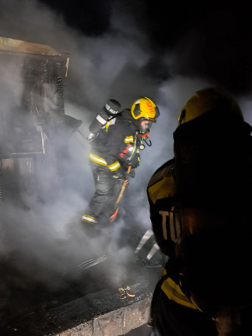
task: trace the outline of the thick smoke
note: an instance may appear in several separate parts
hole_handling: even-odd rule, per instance
[[[131,180],[125,196],[124,204],[119,211],[129,214],[126,221],[121,218],[113,232],[114,241],[111,245],[111,251],[117,251],[118,247],[116,241],[124,227],[144,229],[151,228],[146,192],[147,184],[154,171],[162,164],[173,157],[173,132],[177,126],[177,120],[180,110],[193,93],[209,84],[206,80],[183,76],[183,67],[179,64],[185,61],[181,46],[169,54],[162,55],[156,62],[160,74],[170,72],[166,79],[150,70],[150,64],[155,63],[156,56],[149,43],[147,36],[131,14],[130,9],[115,2],[111,10],[110,27],[102,36],[94,37],[85,36],[67,26],[62,17],[56,14],[39,2],[10,0],[1,4],[3,9],[0,18],[1,35],[8,37],[49,45],[57,49],[66,49],[71,53],[68,76],[65,80],[65,113],[83,121],[80,130],[81,134],[77,132],[71,139],[69,144],[70,160],[61,162],[68,172],[68,186],[58,185],[60,191],[50,204],[43,206],[34,199],[24,196],[30,207],[30,211],[25,211],[13,204],[3,203],[1,207],[1,243],[0,252],[3,258],[9,258],[19,271],[47,284],[51,288],[64,288],[68,280],[78,278],[80,275],[76,265],[94,255],[103,255],[101,236],[90,240],[85,234],[79,222],[82,214],[94,191],[91,172],[88,165],[89,144],[86,140],[89,124],[94,116],[109,98],[117,99],[124,108],[130,106],[134,100],[141,96],[147,96],[154,100],[159,107],[161,115],[156,124],[152,127],[150,135],[153,145],[142,152],[141,165],[137,168],[135,180]],[[22,83],[19,72],[0,66],[1,82],[1,107],[11,111],[17,107],[22,93]],[[130,252],[124,247],[118,254],[118,260],[126,259]],[[51,271],[51,277],[41,271],[42,269]],[[57,172],[52,171],[53,176],[57,185]],[[182,42],[186,48],[187,43]]]

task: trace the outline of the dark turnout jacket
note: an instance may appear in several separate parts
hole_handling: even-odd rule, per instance
[[[162,252],[167,255],[169,259],[164,271],[162,280],[158,283],[154,296],[152,306],[152,318],[161,335],[218,335],[212,320],[214,313],[223,306],[231,306],[240,311],[245,307],[252,307],[252,292],[251,288],[252,274],[250,267],[252,260],[252,212],[251,208],[252,194],[252,155],[251,126],[244,122],[233,120],[227,120],[207,113],[205,115],[178,127],[174,134],[174,144],[175,158],[167,162],[155,172],[150,181],[147,190],[150,207],[150,215],[156,240]]]
[[[137,129],[133,122],[133,119],[130,114],[130,110],[124,110],[123,112],[107,122],[105,126],[101,130],[98,137],[92,142],[92,147],[89,156],[90,160],[100,165],[107,166],[111,171],[115,171],[120,168],[123,163],[128,159],[134,155],[138,155],[140,159],[139,142],[139,137],[137,133]],[[129,147],[132,149],[129,152]]]

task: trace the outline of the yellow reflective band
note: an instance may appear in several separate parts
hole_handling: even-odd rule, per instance
[[[108,168],[112,171],[114,171],[121,167],[120,163],[117,161],[116,162],[110,165],[108,165]]]
[[[138,156],[138,160],[140,163],[140,158]]]
[[[96,219],[94,217],[84,214],[82,217],[82,221],[88,222],[89,223],[93,223],[91,224],[96,223]]]
[[[154,184],[148,188],[148,194],[153,203],[155,204],[158,199],[159,199],[170,197],[175,197],[176,187],[174,179],[174,178],[171,174],[164,177],[159,181]]]
[[[107,162],[103,159],[96,155],[90,152],[89,155],[89,159],[94,162],[101,165],[106,166],[111,170],[109,171],[114,171],[121,167],[120,163],[118,162],[120,161],[117,161],[110,165],[107,165]]]
[[[134,140],[133,136],[127,136],[124,140],[125,143],[129,143],[132,142],[132,144]]]
[[[139,148],[138,150],[137,148],[136,153],[138,153],[139,155],[140,151]]]
[[[103,159],[91,153],[89,153],[89,159],[92,161],[101,165],[107,166],[107,162]]]
[[[108,129],[110,125],[114,125],[116,121],[117,118],[114,118],[110,120],[105,124],[106,132],[108,132]]]
[[[108,129],[111,123],[111,121],[109,121],[105,124],[106,132],[108,132]]]
[[[171,278],[167,278],[163,283],[161,287],[161,288],[165,294],[166,294],[169,299],[179,304],[195,310],[197,309],[193,303],[189,300],[181,290],[180,286],[175,283]],[[165,275],[167,274],[166,270],[164,270],[163,275]]]

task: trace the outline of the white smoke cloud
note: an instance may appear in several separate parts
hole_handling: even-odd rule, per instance
[[[177,67],[175,53],[162,56],[165,66],[173,68],[173,78],[163,82],[157,81],[145,68],[154,55],[148,41],[148,37],[134,19],[129,9],[118,3],[112,9],[111,14],[110,27],[102,36],[94,38],[85,36],[67,26],[62,18],[37,1],[26,1],[21,3],[16,0],[2,1],[3,10],[0,16],[0,28],[3,36],[49,45],[53,47],[69,50],[71,54],[68,75],[65,81],[65,113],[83,121],[80,130],[84,137],[77,133],[72,138],[69,145],[70,160],[61,164],[69,167],[68,186],[60,186],[60,193],[51,205],[41,206],[36,201],[24,195],[31,208],[31,211],[24,211],[12,204],[2,203],[1,208],[5,210],[1,215],[1,254],[8,255],[11,251],[15,251],[29,261],[26,266],[13,262],[23,272],[31,274],[32,260],[45,269],[50,269],[55,278],[59,279],[59,275],[65,275],[55,286],[63,285],[67,276],[74,277],[80,276],[76,265],[89,257],[92,253],[103,254],[99,238],[94,240],[86,237],[79,222],[82,214],[94,191],[91,171],[88,165],[88,156],[89,146],[85,138],[88,134],[88,128],[91,120],[109,98],[117,99],[125,107],[129,107],[132,102],[140,96],[148,96],[156,102],[160,109],[161,115],[156,124],[152,127],[150,135],[153,145],[143,151],[141,165],[137,169],[135,179],[130,182],[121,211],[124,209],[132,215],[131,223],[121,221],[114,233],[115,241],[120,235],[120,231],[125,225],[133,228],[135,224],[146,229],[150,227],[149,213],[146,192],[146,187],[151,176],[160,165],[173,157],[173,132],[176,128],[179,111],[194,92],[208,85],[206,81],[196,78],[176,76]],[[13,103],[18,105],[22,91],[22,81],[18,70],[13,77],[12,72],[0,66],[1,80],[8,92],[3,90],[4,106],[10,109]],[[53,286],[49,278],[35,272],[33,276],[49,286]],[[127,249],[120,252],[126,259]],[[53,176],[57,181],[57,172],[52,171]],[[115,249],[114,242],[111,249]]]

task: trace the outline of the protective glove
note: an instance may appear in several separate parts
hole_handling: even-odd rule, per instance
[[[137,168],[139,166],[140,162],[140,154],[137,153],[136,152],[130,160],[129,163],[130,166],[131,164],[132,168]]]
[[[123,181],[126,181],[127,179],[127,172],[121,167],[115,171],[112,176],[113,176],[113,178]]]
[[[135,176],[135,170],[136,169],[132,168],[129,174],[130,176],[130,177],[134,178]]]

